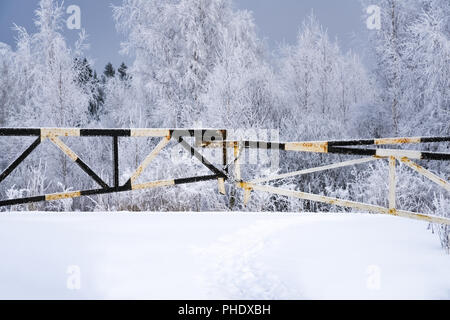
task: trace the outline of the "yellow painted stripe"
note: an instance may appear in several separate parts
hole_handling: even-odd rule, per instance
[[[60,149],[75,162],[76,160],[77,162],[78,157],[70,148],[63,143],[60,139],[55,136],[50,136],[49,139]]]
[[[41,138],[47,138],[53,136],[68,136],[66,137],[72,136],[72,137],[76,136],[80,136],[80,129],[72,128],[42,128],[41,131]]]
[[[245,188],[249,188],[254,190],[263,191],[275,194],[278,194],[286,196],[330,204],[335,205],[354,208],[380,213],[387,214],[389,213],[389,209],[380,206],[376,206],[358,202],[347,200],[343,200],[315,194],[298,191],[289,190],[280,188],[262,185],[258,185],[250,183],[244,183],[243,186]]]
[[[424,168],[412,161],[407,158],[401,158],[401,161],[409,167],[414,170],[421,174],[430,180],[438,184],[445,189],[450,192],[450,184],[445,180],[426,169]]]
[[[252,189],[247,188],[245,189],[244,190],[244,206],[247,206],[248,202],[249,203],[251,196]]]
[[[234,144],[234,150],[233,148],[235,160],[234,166],[235,168],[235,178],[237,181],[241,180],[241,170],[240,155],[242,151],[240,148],[239,144]]]
[[[391,212],[396,209],[396,186],[397,182],[396,175],[396,158],[391,156],[389,159],[389,209]]]
[[[421,138],[419,137],[414,137],[410,138],[387,138],[375,139],[375,144],[377,145],[400,144],[404,144],[421,143]]]
[[[131,178],[131,182],[134,183],[139,177],[142,173],[154,159],[164,148],[169,143],[171,138],[169,137],[165,137],[146,158],[143,162],[138,168]]]
[[[443,224],[448,225],[450,226],[450,220],[449,218],[441,217],[433,215],[428,215],[401,210],[396,210],[392,215],[400,217],[412,219],[416,220],[425,221],[431,223]]]
[[[325,153],[329,152],[328,151],[328,142],[289,142],[285,144],[285,150],[288,151],[312,152]]]
[[[79,191],[74,192],[62,193],[46,195],[45,197],[46,201],[50,201],[66,199],[79,197],[81,196],[81,192]]]
[[[218,181],[218,187],[219,191],[222,195],[226,195],[226,191],[225,187],[224,178],[219,178]]]
[[[276,194],[308,200],[336,205],[364,210],[381,214],[386,214],[434,223],[450,225],[450,219],[433,215],[428,215],[401,210],[390,210],[384,207],[357,202],[329,197],[308,193],[261,185],[257,185],[249,183],[238,183],[237,186],[246,189],[250,189]]]

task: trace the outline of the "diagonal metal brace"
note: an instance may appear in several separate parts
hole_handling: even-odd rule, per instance
[[[56,136],[51,136],[49,138],[53,144],[59,148],[62,151],[70,158],[85,172],[103,188],[108,190],[109,186],[87,165],[87,164]]]
[[[1,182],[9,176],[17,167],[19,165],[32,153],[41,142],[41,138],[39,136],[33,143],[33,144],[24,151],[21,156],[18,157],[9,167],[4,170],[4,172],[0,174],[0,182]]]
[[[228,179],[228,175],[223,171],[216,167],[211,163],[201,154],[193,147],[189,144],[182,138],[181,137],[177,140],[182,146],[184,148],[188,151],[196,158],[206,167],[220,178],[222,178],[226,180]]]

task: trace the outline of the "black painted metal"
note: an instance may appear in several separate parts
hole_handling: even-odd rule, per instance
[[[422,159],[427,160],[438,160],[445,161],[450,160],[450,154],[440,153],[422,152]]]
[[[45,201],[46,200],[45,196],[36,196],[34,197],[29,197],[16,199],[4,200],[0,201],[0,207],[7,206],[17,205],[24,204],[39,202]]]
[[[115,188],[111,188],[111,187],[100,189],[84,190],[80,192],[81,196],[99,195],[106,194],[126,192],[131,191],[131,188],[126,185]],[[17,199],[4,200],[0,201],[0,207],[32,203],[46,201],[46,196],[44,195],[42,196],[29,197]],[[175,179],[174,182],[175,185],[189,184],[199,182],[209,181],[213,180],[217,180],[219,177],[215,175],[209,175],[207,176],[202,176],[186,178]]]
[[[75,161],[79,166],[83,171],[84,171],[95,181],[102,187],[105,189],[109,188],[109,187],[93,170],[85,163],[79,158]]]
[[[182,178],[176,179],[174,180],[174,184],[177,185],[193,183],[201,182],[206,181],[216,180],[221,177],[217,175],[210,175],[206,176],[202,176],[186,178]]]
[[[225,141],[227,140],[227,132],[226,130],[222,130],[222,138],[223,142],[222,155],[223,159],[222,163],[223,165],[223,169],[224,169],[226,174],[230,173],[229,172],[228,166],[227,161],[228,163],[227,154],[227,149]]]
[[[328,144],[329,147],[334,146],[347,146],[366,145],[373,145],[375,144],[375,140],[373,139],[371,140],[355,140],[337,141],[329,141]]]
[[[115,136],[113,138],[113,160],[114,180],[114,187],[117,188],[119,187],[119,161],[118,142],[118,138],[119,137]]]
[[[377,151],[376,149],[359,148],[339,147],[328,147],[328,153],[341,154],[354,155],[358,155],[375,156]],[[421,152],[421,159],[428,160],[434,160],[445,161],[450,160],[450,154],[443,153]],[[408,150],[403,150],[399,149],[398,151],[406,151]]]
[[[37,128],[0,128],[0,136],[40,136],[41,132],[41,129]]]
[[[256,141],[250,141],[246,140],[248,141],[241,141],[239,142],[240,146],[241,146],[246,149],[264,149],[281,150],[285,150],[285,143],[274,142]]]
[[[360,148],[362,149],[357,148],[337,147],[328,147],[328,153],[340,154],[355,155],[374,156],[376,155],[376,149],[366,149]]]
[[[350,140],[330,141],[328,142],[328,146],[348,146],[369,145],[374,145],[376,140],[374,139],[364,139],[360,140]],[[450,142],[450,137],[420,137],[420,143],[424,143],[443,142]]]
[[[450,142],[450,137],[423,137],[422,139],[421,137],[421,142],[424,143],[442,142]]]
[[[19,165],[32,153],[41,142],[41,138],[40,137],[34,141],[32,145],[23,152],[22,155],[17,158],[9,167],[5,169],[3,173],[0,174],[0,182],[1,182],[13,172],[17,167]]]
[[[80,129],[80,136],[112,136],[116,137],[120,136],[127,137],[131,136],[131,130],[129,129]]]

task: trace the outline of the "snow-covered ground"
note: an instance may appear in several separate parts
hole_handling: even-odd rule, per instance
[[[82,298],[193,299],[335,299],[378,299],[382,298],[429,299],[450,299],[450,258],[440,247],[436,236],[427,231],[425,223],[387,216],[348,214],[260,214],[184,213],[170,214],[148,213],[82,213],[62,214],[30,213],[3,213],[0,218],[0,298],[77,299]]]

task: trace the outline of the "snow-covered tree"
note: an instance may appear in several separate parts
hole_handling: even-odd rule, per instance
[[[81,81],[83,68],[79,68],[77,60],[85,47],[84,43],[85,33],[81,32],[79,40],[72,49],[67,44],[62,34],[64,7],[55,0],[41,0],[37,9],[35,23],[37,31],[31,34],[21,27],[16,27],[17,33],[17,48],[14,53],[6,52],[13,63],[9,65],[8,76],[4,78],[12,87],[9,95],[15,93],[14,100],[8,99],[2,100],[2,104],[6,102],[9,116],[7,125],[13,127],[75,127],[87,124],[89,104],[92,97],[92,91],[88,88],[83,87]],[[53,191],[64,189],[67,184],[69,159],[67,161],[67,156],[61,153],[57,161],[52,157],[45,156],[51,164],[42,163],[42,167],[50,166],[55,169],[44,185],[39,187],[41,191],[52,185]],[[26,187],[28,194],[36,194],[36,187],[23,185],[27,182],[19,180],[15,187],[21,188]],[[44,155],[56,152],[54,148],[48,145],[44,145],[39,150]],[[31,167],[25,166],[22,173],[25,176],[31,176],[39,171],[33,171]],[[74,175],[70,177],[72,181],[77,180]],[[62,183],[59,187],[56,182]]]
[[[223,30],[223,38],[220,45],[220,49],[216,66],[207,79],[207,87],[202,97],[202,101],[206,107],[204,120],[209,126],[241,129],[262,128],[271,128],[278,127],[277,121],[282,112],[276,93],[277,86],[274,73],[265,58],[263,45],[258,39],[252,17],[249,13],[244,11],[236,13],[231,20],[227,29]]]
[[[405,58],[407,67],[406,71],[409,78],[409,87],[410,103],[413,107],[409,120],[410,126],[404,130],[410,134],[414,134],[413,130],[420,130],[420,134],[445,135],[450,135],[450,27],[449,23],[450,5],[449,1],[430,0],[424,2],[422,10],[418,16],[408,27],[409,36],[405,42]]]
[[[378,30],[371,30],[368,35],[368,45],[375,61],[374,69],[380,89],[380,96],[384,106],[390,109],[392,125],[392,133],[399,134],[405,134],[410,123],[412,114],[415,114],[420,107],[420,98],[410,89],[416,87],[415,79],[412,76],[412,71],[415,67],[411,60],[407,50],[407,42],[415,41],[411,32],[411,25],[415,23],[420,13],[424,6],[424,1],[420,0],[403,1],[399,0],[378,0],[369,4],[375,4],[380,8],[381,18],[381,28]]]
[[[201,119],[205,109],[201,97],[206,93],[208,78],[223,55],[226,33],[233,33],[241,39],[245,36],[233,31],[234,24],[240,21],[235,18],[235,13],[229,0],[195,0],[159,1],[125,0],[122,6],[114,8],[114,15],[119,29],[128,37],[123,46],[124,52],[135,53],[135,61],[129,72],[132,74],[134,86],[139,89],[139,101],[148,109],[144,111],[154,125],[176,127],[188,126]],[[242,28],[239,32],[246,33]]]
[[[317,136],[313,131],[315,126],[310,126],[311,122],[321,119],[342,124],[347,123],[352,117],[351,110],[366,103],[370,103],[373,98],[373,89],[369,77],[358,56],[352,53],[342,54],[337,43],[329,40],[327,31],[323,29],[315,16],[312,14],[305,20],[299,32],[295,46],[284,47],[282,51],[283,55],[280,64],[281,73],[279,77],[283,87],[286,104],[290,106],[292,113],[298,116],[294,118],[299,122],[295,127],[303,126],[303,124],[309,124],[305,129],[311,133],[302,132],[308,139],[327,138],[323,136]],[[337,134],[333,131],[320,129],[323,135],[333,136]],[[344,137],[347,133],[341,128],[340,132]],[[305,117],[310,118],[310,121],[304,121]]]
[[[5,126],[8,124],[11,111],[11,106],[15,105],[17,100],[16,94],[18,94],[17,90],[16,80],[17,82],[17,74],[14,65],[14,53],[9,46],[3,43],[0,43],[0,75],[1,73],[0,82],[0,127]]]
[[[20,111],[27,116],[28,124],[38,126],[78,126],[87,122],[87,107],[91,96],[78,86],[77,81],[79,76],[78,71],[74,64],[75,50],[82,49],[84,38],[83,32],[74,50],[70,49],[60,31],[64,22],[63,17],[64,11],[62,6],[54,0],[40,0],[35,22],[38,29],[37,33],[29,35],[24,28],[18,28],[19,36],[18,48],[26,48],[27,52],[18,51],[16,62],[29,70],[33,77],[29,84],[32,88],[33,95],[27,99],[26,104]],[[35,117],[29,117],[31,113]]]

